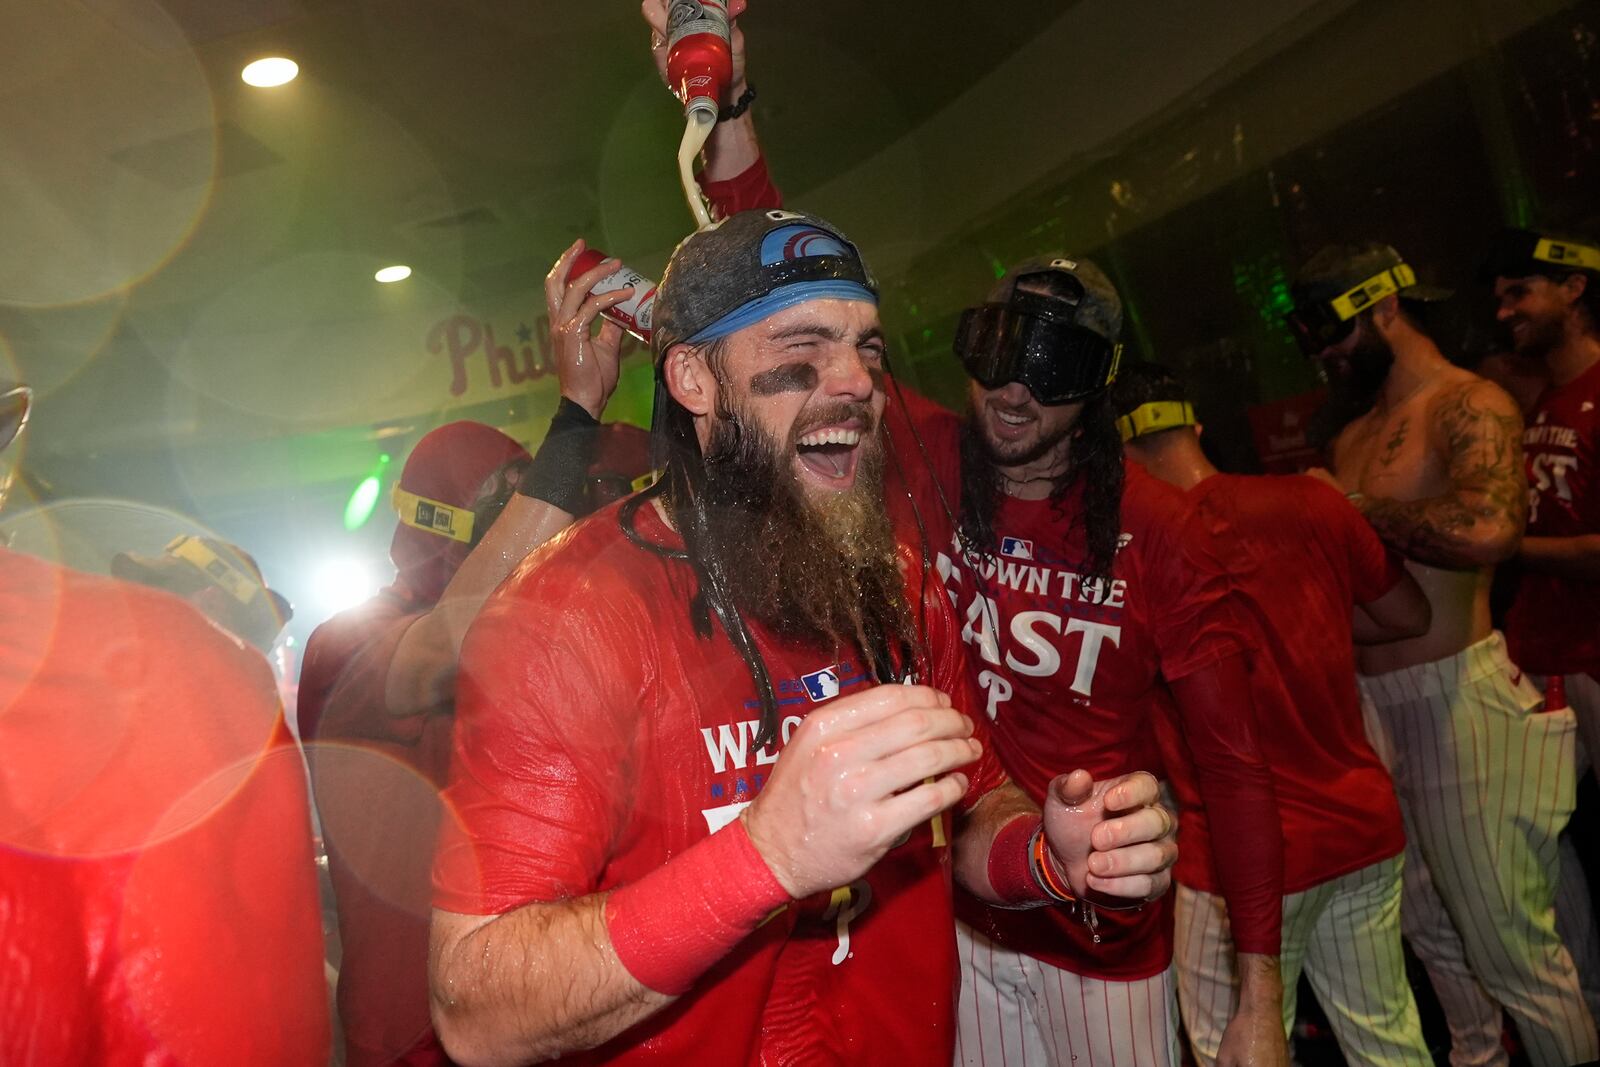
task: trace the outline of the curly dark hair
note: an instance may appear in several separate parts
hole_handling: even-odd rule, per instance
[[[1109,393],[1103,392],[1086,402],[1070,435],[1071,445],[1067,468],[1055,481],[1050,497],[1058,513],[1066,515],[1066,499],[1082,481],[1082,508],[1073,519],[1073,526],[1084,530],[1087,557],[1077,564],[1084,577],[1109,579],[1121,530],[1120,508],[1124,483],[1123,450]],[[963,430],[961,444],[961,496],[958,529],[965,549],[991,557],[996,540],[993,520],[1003,493],[1003,479],[993,462],[978,430],[969,419]]]

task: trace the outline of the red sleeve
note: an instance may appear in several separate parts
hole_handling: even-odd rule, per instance
[[[1228,908],[1235,946],[1238,952],[1274,955],[1280,954],[1283,885],[1282,832],[1271,776],[1257,745],[1249,665],[1243,655],[1233,655],[1210,664],[1172,682],[1183,732],[1193,758],[1196,782],[1209,822],[1219,885]]]
[[[627,677],[648,655],[617,602],[626,596],[556,560],[552,565],[521,570],[493,596],[467,634],[459,674],[451,777],[435,870],[435,904],[442,909],[465,914],[500,914],[530,902],[566,899],[595,892],[631,795],[629,763],[638,719],[639,687]]]
[[[1303,478],[1307,485],[1305,513],[1311,527],[1320,536],[1336,541],[1337,547],[1332,555],[1334,559],[1347,561],[1351,582],[1351,593],[1355,603],[1364,604],[1378,599],[1392,590],[1405,574],[1403,558],[1385,545],[1365,518],[1333,488],[1309,478]]]
[[[744,171],[732,178],[720,181],[710,181],[701,176],[697,179],[704,194],[710,203],[712,217],[721,219],[746,210],[782,208],[782,195],[771,179],[764,156],[759,157]]]
[[[967,667],[965,646],[960,638],[952,608],[936,575],[924,571],[926,581],[921,592],[922,617],[920,629],[926,636],[929,653],[933,661],[932,672],[934,687],[950,695],[954,707],[967,715],[974,725],[974,736],[984,747],[978,760],[964,770],[969,779],[969,788],[960,806],[963,812],[968,811],[985,795],[1008,780],[993,749],[983,703],[972,672]]]
[[[1164,673],[1176,699],[1180,722],[1193,759],[1196,782],[1210,825],[1219,884],[1228,907],[1236,948],[1242,952],[1277,955],[1281,949],[1282,831],[1270,772],[1257,743],[1249,661],[1250,621],[1235,602],[1228,558],[1232,536],[1231,507],[1190,508],[1180,497],[1164,519],[1147,527],[1160,552],[1140,554],[1158,577],[1151,585],[1155,635]]]
[[[422,613],[405,612],[397,600],[381,596],[368,604],[340,615],[319,626],[307,642],[296,709],[303,740],[368,739],[415,745],[423,734],[430,713],[421,712],[408,716],[390,715],[387,700],[388,672],[405,634]]]

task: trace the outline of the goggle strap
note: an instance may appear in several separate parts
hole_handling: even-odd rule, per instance
[[[1553,264],[1568,268],[1581,270],[1600,271],[1600,249],[1542,237],[1536,243],[1532,259]]]
[[[1369,308],[1378,301],[1416,284],[1415,272],[1406,264],[1400,263],[1362,282],[1330,301],[1330,305],[1341,321],[1348,321]]]
[[[211,550],[200,538],[189,535],[181,535],[170,541],[165,550],[167,554],[186,562],[200,571],[208,581],[222,589],[235,600],[248,605],[263,588],[261,583],[244,569]]]
[[[1141,405],[1116,421],[1122,440],[1126,442],[1151,432],[1171,429],[1179,426],[1196,424],[1192,403],[1185,401],[1153,401]]]
[[[471,510],[450,505],[406,491],[396,484],[393,490],[392,500],[401,524],[462,543],[470,544],[473,536],[475,516]]]

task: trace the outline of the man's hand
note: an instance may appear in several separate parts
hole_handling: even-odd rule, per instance
[[[720,102],[726,107],[735,103],[746,87],[745,41],[736,19],[748,8],[747,0],[733,0],[729,5],[732,72],[727,98]],[[651,30],[651,46],[652,56],[663,84],[667,84],[668,24],[668,0],[642,0],[641,11]]]
[[[622,327],[608,319],[603,320],[598,333],[592,333],[593,324],[602,311],[628,300],[633,294],[632,286],[597,295],[591,292],[593,286],[619,269],[620,261],[609,258],[567,283],[567,276],[574,259],[586,248],[581,238],[562,254],[544,279],[553,353],[562,396],[578,404],[598,420],[616,387],[619,376]]]
[[[1093,900],[1090,891],[1117,898],[1117,903],[1152,901],[1162,895],[1170,887],[1170,869],[1177,857],[1176,820],[1159,803],[1159,787],[1154,777],[1141,771],[1096,783],[1088,771],[1080,769],[1051,781],[1042,813],[1050,850],[1076,895]]]
[[[967,776],[955,770],[976,761],[982,750],[969,719],[953,708],[946,694],[923,686],[883,685],[861,694],[844,698],[808,715],[792,734],[761,793],[743,814],[749,837],[781,885],[796,899],[849,883],[864,874],[908,831],[958,803],[968,788]]]

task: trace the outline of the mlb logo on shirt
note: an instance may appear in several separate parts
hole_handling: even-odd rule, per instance
[[[801,677],[801,681],[810,699],[815,702],[831,699],[840,693],[840,684],[838,675],[831,667]]]
[[[1015,558],[1030,560],[1034,559],[1034,543],[1030,540],[1011,537],[1003,537],[1001,544],[1001,554]]]

